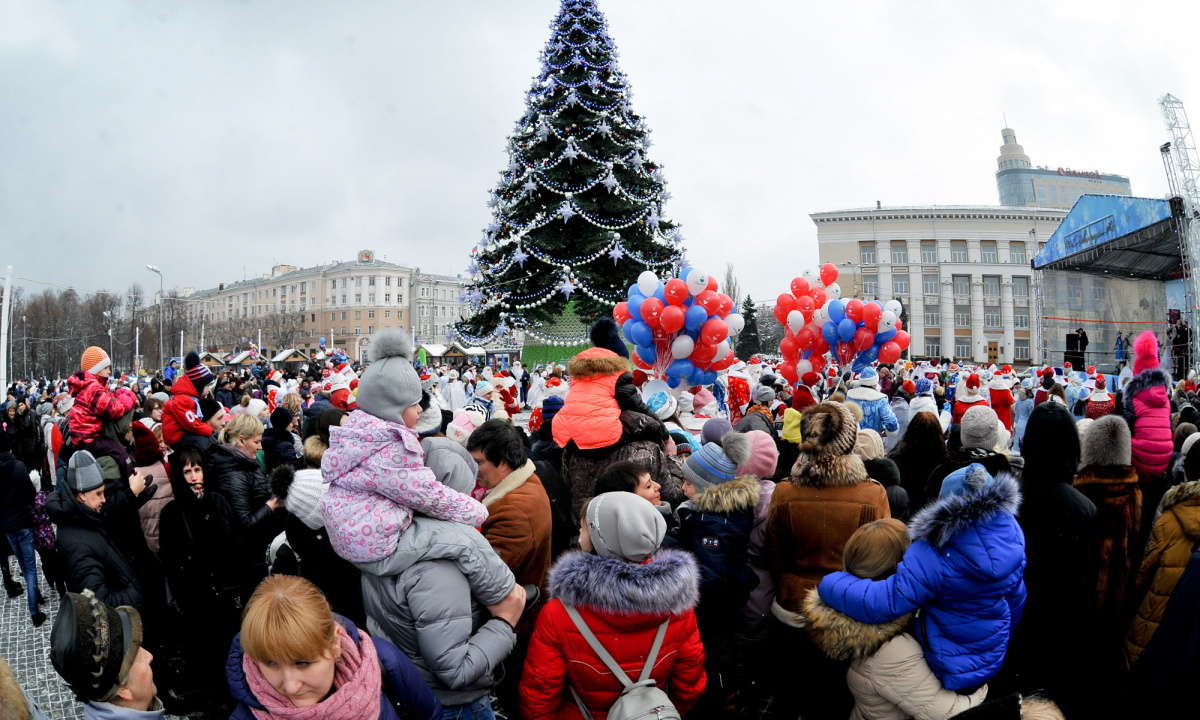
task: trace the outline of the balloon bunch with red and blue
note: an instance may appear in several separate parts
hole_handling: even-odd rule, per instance
[[[880,301],[842,300],[837,267],[826,263],[817,274],[809,269],[791,282],[791,292],[779,295],[774,310],[775,316],[786,328],[785,336],[780,343],[780,351],[784,360],[778,370],[792,384],[809,372],[821,372],[826,363],[825,355],[830,352],[843,367],[849,366],[855,373],[860,372],[873,362],[892,363],[899,359],[901,352],[909,346],[910,338],[900,319],[903,305],[897,300]]]
[[[720,292],[716,279],[692,267],[683,269],[679,277],[664,281],[651,271],[644,271],[629,289],[627,301],[618,303],[613,309],[613,317],[621,326],[625,339],[636,346],[632,358],[637,367],[662,377],[672,387],[711,384],[716,381],[717,373],[733,365],[737,360],[730,347],[729,338],[737,335],[745,325],[732,298]]]

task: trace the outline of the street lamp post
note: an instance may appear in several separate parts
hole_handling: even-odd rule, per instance
[[[26,316],[22,314],[23,330],[23,369],[25,378],[27,381],[29,377],[28,373],[27,358],[27,325]]]
[[[105,322],[110,343],[109,357],[111,362],[113,355],[112,323],[113,322],[112,313],[109,311],[103,311],[102,315],[105,319]]]
[[[163,304],[164,300],[163,289],[163,276],[160,269],[153,265],[147,265],[147,269],[159,276],[160,280],[160,290],[158,302],[159,308],[159,329],[158,334],[159,356],[159,367],[165,367],[163,349]]]

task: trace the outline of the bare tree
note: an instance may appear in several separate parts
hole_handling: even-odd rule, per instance
[[[732,263],[727,262],[725,268],[724,277],[721,286],[722,291],[731,298],[735,304],[739,303],[740,293],[740,285],[734,273],[734,268]],[[736,354],[737,346],[736,337],[732,337],[730,341],[731,350]]]

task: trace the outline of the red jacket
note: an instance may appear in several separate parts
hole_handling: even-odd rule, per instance
[[[699,600],[697,564],[690,554],[679,550],[661,550],[641,565],[576,551],[564,554],[551,570],[548,591],[554,598],[541,611],[531,640],[520,685],[521,713],[526,717],[547,720],[577,720],[583,717],[569,689],[574,686],[595,720],[604,720],[623,686],[590,647],[567,614],[562,602],[573,603],[598,639],[635,683],[641,672],[659,625],[669,616],[671,620],[651,676],[660,688],[665,689],[675,707],[683,713],[695,705],[706,687],[705,658],[693,608]]]
[[[953,407],[953,411],[952,424],[961,424],[962,418],[966,411],[975,406],[989,407],[985,399],[980,396],[977,400],[969,402],[963,398],[956,401]]]
[[[998,418],[1004,425],[1011,435],[1013,428],[1012,407],[1014,400],[1012,393],[1005,382],[993,380],[989,384],[991,406],[996,413]]]
[[[189,433],[206,437],[211,436],[213,429],[204,421],[198,406],[198,393],[189,377],[181,373],[171,387],[172,396],[164,406],[163,415],[163,442],[169,446],[173,446],[182,440],[184,434]]]
[[[75,447],[94,441],[100,437],[102,422],[117,420],[133,410],[138,402],[133,392],[126,388],[119,388],[115,393],[107,391],[106,382],[94,374],[83,371],[79,371],[68,378],[68,389],[75,402],[69,416],[68,425]]]

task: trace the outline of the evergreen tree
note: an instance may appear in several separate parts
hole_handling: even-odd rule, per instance
[[[758,327],[757,309],[749,293],[739,309],[744,321],[744,328],[737,338],[737,345],[739,356],[744,359],[761,352],[761,340]]]
[[[669,198],[661,167],[648,159],[649,130],[630,105],[632,93],[618,65],[616,47],[608,35],[606,21],[592,0],[563,0],[551,37],[541,55],[542,67],[527,95],[527,108],[509,139],[509,162],[489,200],[494,219],[472,252],[468,271],[472,279],[462,299],[470,305],[471,317],[454,325],[459,334],[472,343],[485,342],[514,329],[556,345],[587,341],[577,326],[569,338],[552,326],[562,317],[569,321],[559,327],[584,325],[610,312],[647,268],[665,277],[680,266],[684,240],[676,225],[663,217],[663,203]]]

